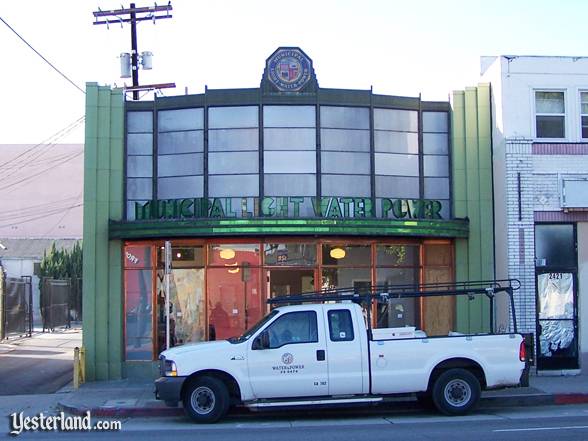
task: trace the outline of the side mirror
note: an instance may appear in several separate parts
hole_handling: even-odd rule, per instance
[[[253,342],[252,345],[252,350],[260,350],[269,349],[269,334],[267,330],[264,330],[259,334]]]

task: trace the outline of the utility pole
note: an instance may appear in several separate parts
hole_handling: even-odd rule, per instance
[[[139,56],[137,44],[137,22],[149,20],[154,22],[158,19],[162,19],[171,18],[172,5],[170,1],[167,5],[163,6],[156,5],[149,7],[136,7],[135,3],[131,3],[129,8],[124,8],[116,10],[104,11],[100,10],[93,12],[95,19],[94,25],[99,25],[106,24],[107,28],[111,24],[117,24],[130,23],[131,27],[131,58],[132,80],[132,87],[125,87],[126,90],[132,90],[133,94],[133,100],[139,100],[139,90],[158,89],[168,87],[175,87],[175,83],[168,83],[139,86]]]

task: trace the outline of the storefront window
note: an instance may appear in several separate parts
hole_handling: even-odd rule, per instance
[[[343,241],[330,242],[260,241],[251,240],[247,243],[196,243],[173,241],[170,281],[170,346],[175,346],[191,342],[224,339],[239,335],[259,321],[270,308],[266,302],[268,298],[319,291],[328,292],[339,289],[367,292],[377,285],[379,291],[389,287],[424,283],[451,282],[453,278],[453,245],[446,241],[401,243],[383,243],[376,240],[347,242]],[[161,243],[149,245],[127,244],[124,255],[125,281],[125,344],[127,360],[151,360],[166,347],[166,330],[164,254]],[[454,329],[455,313],[455,297],[450,296],[419,299],[396,299],[374,306],[372,318],[376,327],[391,327],[414,326],[432,336],[446,334]]]
[[[321,287],[323,291],[326,291],[345,288],[354,289],[352,290],[364,292],[370,289],[371,285],[371,270],[368,268],[323,268],[322,275],[322,282]]]
[[[245,262],[251,266],[260,266],[260,245],[256,243],[257,244],[221,244],[223,245],[214,244],[209,246],[209,265],[220,265],[226,267],[236,266],[241,265]]]
[[[261,319],[265,311],[265,305],[262,305],[262,296],[260,282],[260,268],[261,260],[259,244],[221,244],[223,245],[209,245],[209,264],[216,266],[208,268],[207,277],[208,295],[207,299],[208,317],[208,334],[209,340],[220,340],[240,335],[254,324]]]
[[[314,284],[314,279],[315,269],[281,268],[272,268],[265,271],[267,281],[269,288],[269,298],[286,295],[293,295],[315,291]]]
[[[396,285],[417,285],[419,281],[419,254],[420,246],[404,244],[376,245],[376,262],[377,266],[376,275],[376,283],[380,290]],[[377,327],[382,328],[389,327],[418,326],[418,303],[416,299],[392,299],[385,303],[378,303],[377,308]]]
[[[400,245],[392,244],[390,245],[376,245],[376,262],[378,266],[403,266],[418,267],[419,261],[419,245]]]
[[[172,270],[170,276],[170,347],[186,343],[206,340],[205,324],[206,320],[204,297],[205,286],[204,281],[204,250],[202,246],[180,246],[172,248]],[[158,353],[165,349],[166,337],[165,292],[164,257],[163,246],[159,250],[157,281],[157,330]]]
[[[125,319],[125,344],[127,360],[151,360],[153,356],[153,341],[152,334],[153,307],[152,303],[153,295],[151,246],[126,246],[124,255]]]
[[[371,262],[371,245],[330,244],[322,244],[322,265],[329,266],[322,269],[321,289],[326,291],[335,289],[348,288],[356,290],[363,290],[371,288],[371,272],[370,268]]]
[[[268,243],[264,245],[264,265],[295,266],[299,266],[316,265],[316,244],[310,243]]]
[[[336,266],[371,266],[371,245],[355,245],[333,244],[322,244],[322,261],[323,265]]]

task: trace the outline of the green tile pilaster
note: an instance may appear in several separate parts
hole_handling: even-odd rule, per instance
[[[490,85],[481,84],[476,87],[467,88],[463,91],[454,91],[452,102],[452,176],[453,208],[456,217],[468,217],[470,229],[468,239],[456,239],[456,280],[486,280],[494,278],[493,194],[492,194]],[[488,301],[480,297],[472,301],[464,298],[458,299],[456,323],[458,330],[465,332],[479,332],[488,331],[490,313]]]
[[[120,220],[122,216],[123,136],[123,97],[121,91],[99,86],[95,83],[87,83],[84,175],[84,324],[83,343],[86,350],[86,372],[88,381],[122,378],[122,298],[121,241],[109,241],[108,232],[109,219]]]

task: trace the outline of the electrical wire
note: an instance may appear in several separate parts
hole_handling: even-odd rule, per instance
[[[41,145],[38,151],[31,153],[28,157],[20,159],[18,163],[13,165],[11,170],[3,174],[0,178],[0,182],[3,182],[9,180],[9,178],[17,174],[21,170],[25,168],[29,169],[32,168],[30,161],[33,161],[39,158],[48,151],[51,147],[55,146],[58,141],[76,128],[78,126],[73,126],[66,131],[61,134],[59,138],[54,139],[50,144]],[[80,121],[77,125],[81,125]]]
[[[66,132],[66,130],[68,134],[71,127],[77,125],[85,120],[85,116],[81,116],[73,122],[69,124],[64,128],[37,144],[33,146],[21,153],[15,157],[8,160],[0,164],[0,168],[1,170],[4,166],[13,162],[30,152],[56,138],[55,141],[62,138],[65,135],[61,132]]]
[[[45,169],[39,172],[7,185],[0,187],[0,190],[2,190],[13,187],[18,184],[30,181],[30,180],[35,178],[44,173],[53,169],[58,166],[63,164],[83,154],[83,150],[57,163],[53,166]]]
[[[0,214],[0,221],[36,215],[45,212],[49,209],[59,208],[60,209],[69,207],[74,201],[74,199],[76,203],[78,198],[79,200],[81,196],[72,196],[60,200],[52,201],[21,208],[17,208],[8,210],[3,210]]]
[[[16,222],[5,224],[0,225],[0,228],[3,228],[18,225],[25,223],[31,222],[39,219],[46,218],[53,215],[60,214],[61,210],[53,212],[52,212],[48,214],[47,213],[31,218],[27,220],[23,220]],[[70,209],[76,208],[84,205],[83,204],[83,203],[78,203],[67,208]]]
[[[86,92],[81,88],[62,72],[58,69],[41,54],[34,48],[14,29],[0,16],[0,20],[20,39],[32,50],[40,57],[50,66],[65,79],[76,88],[83,93],[86,94]]]
[[[44,237],[48,237],[63,220],[69,213],[73,208],[75,206],[71,206],[70,208],[65,210],[63,214],[57,222],[45,233]],[[81,199],[83,192],[83,188],[80,193],[78,195],[76,199]]]
[[[42,210],[38,210],[37,212],[20,215],[16,215],[8,216],[4,218],[0,219],[0,221],[15,221],[21,219],[27,219],[36,216],[42,215],[49,216],[55,214],[61,214],[65,210],[70,209],[72,203],[70,201],[70,204],[64,207],[54,207],[50,209]],[[81,203],[81,200],[76,200],[75,203]]]

